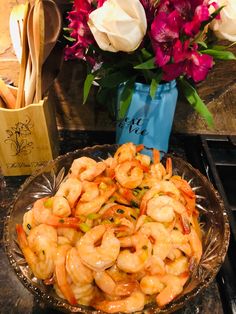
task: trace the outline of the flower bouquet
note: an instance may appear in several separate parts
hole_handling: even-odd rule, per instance
[[[87,65],[87,75],[84,85],[84,102],[86,102],[92,84],[96,84],[98,88],[97,99],[105,103],[108,98],[110,105],[112,101],[112,96],[116,95],[119,84],[125,83],[120,98],[120,112],[124,115],[131,101],[135,82],[139,81],[150,85],[149,92],[153,98],[160,83],[176,80],[187,100],[192,106],[206,121],[209,127],[213,127],[213,117],[199,96],[195,88],[195,84],[205,79],[209,71],[213,67],[215,59],[228,60],[236,59],[234,54],[228,50],[229,46],[214,45],[216,36],[233,41],[236,39],[236,22],[231,13],[236,11],[234,0],[115,0],[74,0],[72,9],[67,16],[69,21],[67,30],[70,34],[66,37],[70,41],[65,50],[65,59],[77,58],[85,61]]]

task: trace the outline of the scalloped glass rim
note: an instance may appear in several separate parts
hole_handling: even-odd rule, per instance
[[[9,261],[18,278],[29,291],[40,301],[51,307],[56,308],[66,313],[84,313],[88,314],[103,313],[90,307],[80,305],[72,306],[56,295],[52,288],[47,287],[39,280],[34,277],[25,262],[17,245],[16,241],[15,224],[21,223],[24,212],[30,208],[32,204],[37,198],[55,193],[61,181],[69,169],[73,159],[83,156],[87,156],[98,160],[113,155],[119,145],[108,145],[98,145],[76,150],[61,156],[52,161],[29,177],[20,188],[8,213],[4,226],[4,244]],[[165,308],[160,309],[153,303],[146,305],[142,313],[170,313],[182,307],[209,285],[213,281],[223,262],[229,245],[230,229],[227,211],[221,198],[210,182],[196,169],[182,159],[173,155],[165,155],[171,157],[173,162],[173,172],[182,176],[186,179],[191,181],[191,187],[198,187],[196,192],[199,196],[198,201],[201,225],[204,231],[203,242],[203,249],[204,253],[200,263],[193,273],[191,279],[180,296],[170,303]]]

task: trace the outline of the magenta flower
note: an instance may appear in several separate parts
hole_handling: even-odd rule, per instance
[[[68,26],[71,30],[70,37],[76,41],[71,46],[67,45],[65,48],[65,60],[76,58],[85,60],[92,64],[96,63],[95,62],[94,58],[86,54],[87,50],[91,44],[96,43],[87,24],[89,14],[93,9],[92,5],[89,1],[83,0],[75,0],[73,8],[74,10],[68,13],[68,17],[69,22]]]
[[[179,38],[180,22],[178,11],[174,11],[169,14],[165,12],[159,12],[156,16],[151,26],[150,36],[151,38],[153,49],[155,53],[155,58],[156,64],[160,67],[169,62],[172,55],[173,45],[174,41]]]
[[[183,28],[186,35],[190,36],[191,37],[195,36],[199,31],[201,26],[201,23],[208,20],[210,16],[209,12],[208,7],[204,5],[201,5],[196,7],[192,20],[186,23]]]
[[[205,79],[209,71],[213,65],[213,58],[210,56],[205,54],[201,54],[197,51],[198,47],[195,43],[191,48],[188,40],[182,44],[179,39],[174,46],[174,51],[173,55],[174,63],[167,64],[162,67],[163,71],[163,80],[169,81],[174,79],[182,75],[186,75],[188,78],[192,78],[196,83]]]

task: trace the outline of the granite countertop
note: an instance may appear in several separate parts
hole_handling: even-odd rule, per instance
[[[3,227],[9,206],[11,203],[17,190],[24,181],[26,177],[2,177],[0,183],[0,314],[26,314],[31,313],[38,314],[42,313],[59,314],[58,310],[50,309],[43,304],[39,304],[35,298],[22,284],[18,279],[10,265],[4,250],[3,235]],[[60,133],[60,144],[61,149],[60,153],[63,154],[74,149],[97,144],[112,143],[114,142],[114,134],[111,132],[67,132],[65,131]],[[208,314],[212,313],[212,309],[214,309],[214,314],[223,314],[222,306],[216,281],[213,281],[212,284],[195,298],[188,306],[176,312],[179,314],[194,314],[201,313]],[[176,151],[184,157],[184,152],[181,147],[179,140],[174,137],[171,140],[170,148]]]

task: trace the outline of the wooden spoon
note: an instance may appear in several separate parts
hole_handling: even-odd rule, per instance
[[[50,54],[52,50],[55,45],[61,29],[61,15],[59,10],[57,6],[54,1],[48,0],[42,0],[43,6],[44,26],[44,36],[43,55],[43,59],[41,65],[41,73],[42,71],[42,66]],[[35,91],[36,73],[36,62],[35,55],[36,53],[35,48],[32,31],[33,25],[34,8],[32,7],[29,17],[28,24],[28,38],[30,50],[31,57],[33,62],[32,68],[32,72],[29,86],[26,97],[26,104],[30,104],[33,100]],[[41,89],[41,98],[43,93]],[[45,80],[45,73],[43,78]],[[41,84],[42,86],[42,81]]]
[[[44,61],[46,60],[55,45],[61,30],[61,14],[55,2],[51,0],[43,0],[44,13],[45,21],[45,32],[44,53]]]
[[[44,37],[45,33],[44,14],[44,10],[42,0],[36,0],[36,1],[33,12],[33,36],[35,52],[36,75],[35,99],[35,102],[38,103],[42,98],[42,81],[41,77],[42,73],[43,58],[44,50]]]
[[[27,31],[27,21],[29,13],[30,5],[29,0],[25,5],[24,15],[23,20],[22,41],[22,52],[21,57],[20,72],[19,76],[18,89],[16,103],[16,108],[19,108],[24,106],[25,99],[24,88],[26,71],[28,59],[28,52]]]

